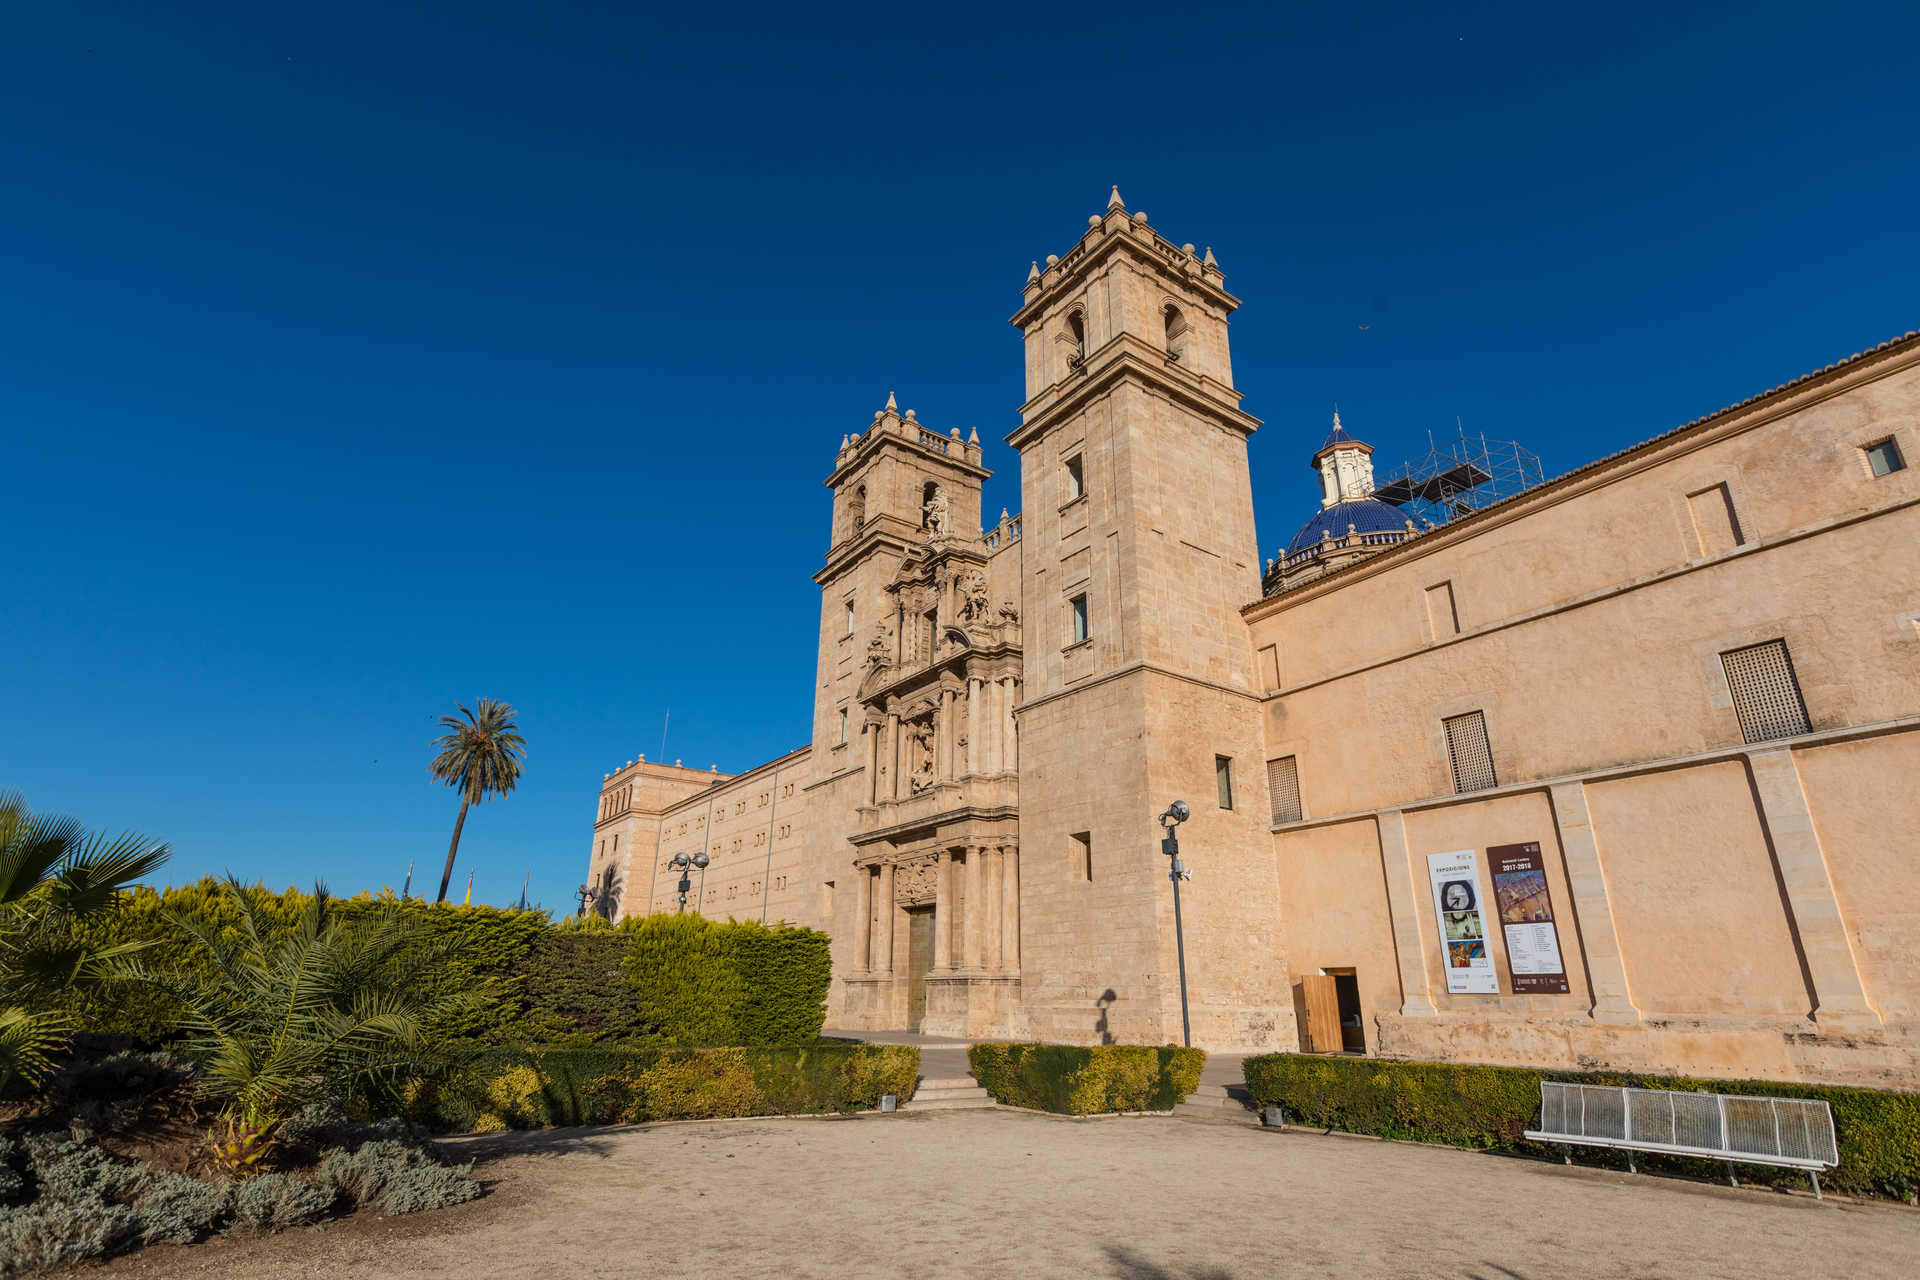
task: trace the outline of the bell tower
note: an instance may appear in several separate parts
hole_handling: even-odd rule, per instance
[[[1270,1048],[1294,1041],[1268,832],[1260,690],[1240,608],[1261,595],[1246,441],[1260,423],[1241,409],[1230,357],[1227,320],[1238,305],[1211,250],[1166,240],[1115,191],[1072,248],[1031,267],[1013,323],[1024,336],[1027,399],[1009,442],[1021,453],[1026,680],[1019,714],[1024,909],[1031,924],[1027,968],[1042,967],[1058,980],[1024,993],[1033,1037],[1086,1040],[1098,1028],[1124,1043],[1179,1042],[1180,1010],[1170,887],[1154,815],[1185,799],[1194,814],[1181,833],[1183,855],[1194,870],[1184,931],[1195,1043],[1214,1048]]]

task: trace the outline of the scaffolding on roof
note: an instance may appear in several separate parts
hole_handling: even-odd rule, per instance
[[[1421,524],[1438,525],[1484,508],[1542,483],[1544,476],[1539,457],[1516,442],[1489,440],[1482,433],[1469,438],[1462,429],[1456,440],[1433,446],[1429,453],[1376,480],[1374,498],[1406,509]]]

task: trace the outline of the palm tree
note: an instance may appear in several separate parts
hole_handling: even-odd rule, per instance
[[[424,1031],[433,1019],[472,1003],[472,992],[435,993],[445,986],[443,967],[460,945],[435,939],[424,922],[390,902],[347,914],[337,913],[325,889],[319,885],[290,929],[280,927],[261,907],[256,894],[229,875],[223,887],[239,918],[234,931],[184,913],[168,913],[168,922],[198,955],[194,964],[153,971],[132,960],[115,966],[119,979],[152,985],[174,997],[182,1007],[183,1051],[201,1064],[206,1092],[225,1101],[229,1127],[226,1142],[236,1167],[255,1161],[271,1146],[278,1124],[306,1103],[327,1098],[349,1101],[380,1082],[428,1069],[444,1057]]]
[[[52,1068],[51,1056],[67,1038],[72,1023],[56,1005],[66,993],[99,980],[105,964],[142,947],[144,942],[99,947],[89,941],[85,923],[113,909],[126,886],[152,873],[168,859],[170,846],[130,832],[113,839],[88,833],[73,818],[33,813],[18,791],[0,791],[0,1086],[16,1075],[36,1083]]]
[[[439,722],[448,732],[432,744],[439,752],[431,766],[432,777],[460,791],[462,802],[451,841],[436,902],[445,902],[467,810],[475,802],[510,793],[522,775],[525,741],[518,731],[511,705],[482,697],[473,712],[458,703],[462,716],[441,716]]]

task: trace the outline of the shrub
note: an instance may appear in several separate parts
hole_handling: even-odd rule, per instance
[[[472,1122],[483,1128],[529,1127],[545,1123],[575,1125],[786,1114],[847,1113],[876,1108],[883,1093],[909,1098],[919,1071],[919,1051],[913,1046],[819,1043],[810,1045],[710,1048],[642,1046],[599,1046],[503,1051],[475,1063],[464,1091]],[[436,1118],[459,1123],[459,1100],[445,1096],[436,1103]]]
[[[80,1059],[69,1063],[48,1082],[42,1099],[49,1113],[66,1121],[75,1132],[118,1134],[193,1112],[198,1093],[193,1068],[186,1060],[166,1053],[121,1052],[97,1059]]]
[[[27,1186],[23,1171],[26,1155],[18,1144],[4,1134],[0,1132],[0,1206],[11,1204],[22,1198],[26,1192]]]
[[[1822,1182],[1855,1194],[1911,1199],[1920,1188],[1920,1094],[1855,1088],[1762,1081],[1710,1080],[1610,1072],[1572,1072],[1282,1054],[1247,1058],[1244,1076],[1256,1105],[1278,1104],[1304,1125],[1479,1149],[1495,1148],[1558,1155],[1558,1149],[1528,1142],[1522,1135],[1539,1114],[1539,1082],[1547,1079],[1657,1089],[1822,1099],[1831,1104],[1841,1161]],[[1643,1165],[1712,1176],[1718,1164],[1642,1154]],[[1799,1172],[1745,1165],[1741,1178],[1757,1182],[1802,1181]],[[1625,1158],[1584,1151],[1584,1156],[1605,1161]]]
[[[1035,1045],[1012,1043],[987,1043],[970,1046],[969,1059],[974,1077],[998,1102],[1039,1110],[1078,1115],[1120,1111],[1169,1110],[1196,1088],[1206,1059],[1203,1050],[1173,1047]]]
[[[286,1172],[272,1172],[240,1182],[232,1195],[235,1224],[260,1232],[271,1232],[316,1221],[328,1213],[336,1202],[336,1193],[330,1188],[319,1186]]]
[[[635,987],[625,980],[624,962],[632,943],[632,936],[617,932],[597,915],[588,918],[600,922],[597,930],[580,926],[556,927],[540,935],[530,948],[523,987],[526,1007],[517,1032],[525,1041],[537,1043],[567,1039],[586,1043],[623,1042],[645,1038],[655,1032],[656,1020],[644,1010]]]
[[[36,1136],[9,1154],[29,1165],[37,1197],[28,1204],[0,1209],[0,1264],[20,1271],[61,1262],[105,1257],[135,1245],[160,1241],[191,1242],[221,1227],[229,1216],[232,1200],[228,1190],[188,1177],[118,1160],[99,1147],[49,1136]]]
[[[15,1274],[61,1263],[103,1258],[122,1249],[139,1237],[139,1228],[132,1208],[96,1202],[47,1201],[0,1210],[0,1266],[6,1274]]]
[[[376,1204],[390,1214],[403,1214],[468,1202],[482,1194],[478,1181],[471,1176],[472,1163],[455,1166],[442,1164],[425,1148],[394,1140],[376,1140],[351,1148],[333,1148],[322,1155],[315,1180],[319,1187],[328,1189],[357,1205]]]
[[[629,982],[658,1035],[671,1043],[692,1046],[728,1046],[805,1043],[817,1038],[825,1016],[825,999],[831,980],[829,937],[820,931],[747,922],[720,922],[685,913],[655,915],[622,923],[619,932],[630,941],[625,961]]]
[[[126,1190],[132,1196],[142,1244],[163,1241],[192,1243],[222,1226],[232,1209],[233,1195],[228,1189],[179,1174],[146,1168]]]

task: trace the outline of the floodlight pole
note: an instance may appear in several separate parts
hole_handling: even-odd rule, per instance
[[[1187,817],[1187,808],[1183,802],[1177,802],[1158,818],[1165,832],[1161,851],[1170,858],[1169,877],[1172,883],[1176,931],[1176,945],[1182,1013],[1183,1045],[1191,1048],[1190,1023],[1180,898],[1180,884],[1189,872],[1180,858],[1176,831],[1177,827]]]

